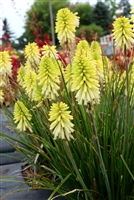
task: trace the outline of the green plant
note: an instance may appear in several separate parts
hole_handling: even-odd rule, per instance
[[[93,23],[102,27],[106,35],[107,33],[108,35],[109,31],[108,26],[112,23],[113,19],[112,21],[111,10],[113,10],[113,8],[109,9],[107,5],[108,4],[101,1],[98,1],[95,6],[93,10],[93,14],[92,17]]]
[[[102,55],[101,49],[98,42],[93,41],[90,46],[86,40],[81,40],[76,47],[75,40],[75,28],[78,27],[79,19],[76,14],[72,13],[66,8],[59,10],[57,15],[56,30],[61,46],[65,49],[69,63],[66,69],[63,65],[62,61],[58,59],[58,55],[55,47],[45,47],[42,51],[42,57],[40,56],[38,46],[34,43],[28,44],[25,49],[24,53],[27,60],[25,66],[21,66],[18,72],[16,97],[11,105],[14,109],[13,114],[2,105],[3,110],[14,132],[21,137],[19,139],[13,138],[3,133],[0,134],[7,141],[14,140],[22,145],[16,147],[17,151],[24,155],[28,163],[34,166],[33,177],[26,181],[35,189],[47,189],[53,191],[49,199],[53,199],[59,196],[65,196],[71,200],[81,199],[100,200],[123,200],[134,199],[134,161],[133,157],[134,153],[134,123],[133,119],[134,113],[134,63],[132,58],[130,63],[125,62],[127,69],[121,72],[115,62],[112,65],[107,57]],[[131,22],[125,18],[121,19],[114,22],[114,35],[117,47],[123,50],[124,57],[125,57],[127,49],[131,48],[133,41],[133,32],[129,31],[131,26],[126,27],[124,24]],[[1,65],[6,62],[10,66],[9,62],[6,58],[1,61]],[[118,28],[122,27],[122,33]],[[10,72],[5,70],[5,74]],[[123,38],[128,35],[126,40]],[[58,192],[57,196],[54,195]]]

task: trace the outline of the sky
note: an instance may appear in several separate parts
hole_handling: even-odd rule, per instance
[[[14,34],[14,35],[16,38],[20,36],[21,36],[24,31],[24,29],[23,27],[25,23],[25,14],[26,12],[30,7],[33,4],[34,0],[0,0],[0,38],[2,35],[2,20],[5,18],[7,18],[8,23],[10,27],[10,29]],[[69,0],[74,3],[77,2],[90,2],[91,5],[95,5],[97,1],[98,0]],[[132,6],[133,3],[133,0],[129,0],[129,2]],[[61,1],[63,0],[58,0]]]
[[[21,36],[24,31],[24,29],[23,27],[25,23],[25,14],[26,12],[30,7],[33,4],[34,0],[0,0],[0,28],[0,36],[2,33],[2,20],[5,18],[7,18],[7,21],[10,27],[10,29],[14,34],[15,37],[17,37]]]

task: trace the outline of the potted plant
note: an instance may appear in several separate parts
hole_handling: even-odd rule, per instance
[[[25,48],[24,53],[26,60],[26,64],[18,69],[16,95],[12,102],[14,112],[12,113],[1,105],[15,133],[19,135],[20,139],[13,138],[1,133],[1,136],[4,136],[6,140],[11,139],[15,140],[22,145],[16,146],[17,151],[21,153],[32,167],[32,176],[27,177],[27,181],[31,188],[40,189],[51,190],[52,192],[48,200],[61,196],[71,200],[81,199],[90,200],[104,200],[134,199],[134,161],[133,157],[134,153],[134,139],[133,135],[134,131],[134,69],[133,58],[127,60],[127,51],[133,51],[134,36],[133,25],[130,23],[133,18],[129,19],[125,17],[117,18],[113,24],[113,36],[115,40],[115,46],[123,53],[125,66],[122,72],[116,62],[111,62],[102,52],[99,43],[94,40],[90,46],[86,40],[80,40],[76,45],[75,36],[75,30],[79,25],[79,18],[76,13],[72,13],[69,9],[64,8],[58,11],[56,21],[56,31],[61,46],[66,53],[67,57],[67,65],[63,62],[57,51],[55,46],[50,46],[46,45],[41,49],[41,53],[36,43],[29,43]],[[4,56],[6,52],[1,52],[1,58],[5,58],[1,61],[1,68],[3,70],[6,62],[6,67],[4,71],[4,76],[9,75],[11,64],[8,56]],[[3,92],[1,88],[1,101]]]

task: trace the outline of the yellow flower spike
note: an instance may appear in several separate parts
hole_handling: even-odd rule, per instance
[[[71,91],[72,79],[72,71],[71,73],[72,70],[70,64],[68,64],[65,70],[66,70],[64,74],[64,76],[66,84],[68,91]]]
[[[74,132],[73,126],[74,126],[71,121],[74,118],[72,117],[74,116],[70,115],[70,111],[68,111],[68,107],[69,108],[65,103],[61,102],[59,103],[53,103],[50,109],[49,114],[50,117],[49,120],[50,121],[52,122],[50,126],[50,130],[51,130],[54,136],[54,140],[56,140],[58,138],[64,139],[70,141],[70,139],[74,139],[74,137],[70,134],[73,132]]]
[[[58,33],[58,39],[61,45],[62,46],[66,45],[70,45],[74,44],[75,40],[75,34],[73,34],[77,31],[75,29],[79,24],[79,17],[77,17],[77,13],[73,13],[67,8],[62,8],[64,9],[60,9],[57,14],[56,21],[56,33]]]
[[[0,52],[0,75],[4,75],[5,77],[5,75],[12,76],[12,69],[11,58],[8,52],[6,51],[2,51],[4,52]]]
[[[9,81],[7,75],[0,75],[0,88],[2,88],[6,86],[7,86],[7,85]]]
[[[75,56],[78,57],[82,55],[84,55],[90,59],[92,59],[91,54],[91,50],[87,41],[86,40],[82,40],[77,44],[77,48],[75,52]]]
[[[18,52],[15,50],[10,50],[9,53],[11,55],[15,55],[18,59]]]
[[[36,72],[37,71],[36,67],[33,67],[35,66],[30,63],[28,62],[30,61],[26,61],[25,66],[24,66],[26,71],[28,72],[32,71]]]
[[[24,52],[25,58],[26,56],[27,62],[30,63],[28,64],[34,68],[34,69],[38,67],[40,60],[40,56],[39,49],[36,43],[34,42],[32,43],[28,43],[28,45],[26,45]]]
[[[42,92],[42,87],[37,84],[36,87],[34,96],[33,100],[39,103],[37,105],[39,108],[42,104],[44,99],[44,95],[40,92]]]
[[[0,89],[0,103],[1,105],[4,101],[4,94],[2,89]]]
[[[24,77],[24,83],[23,87],[25,88],[26,92],[30,98],[32,100],[33,100],[35,92],[36,86],[36,73],[31,71],[29,72],[27,72]]]
[[[25,67],[23,66],[21,66],[18,70],[17,81],[19,84],[19,85],[23,87],[24,81],[24,77],[26,73]]]
[[[26,131],[26,129],[30,130],[32,133],[32,128],[30,122],[32,118],[32,116],[29,111],[21,101],[17,101],[15,104],[14,109],[14,122],[17,123],[18,123],[17,128],[18,130],[22,131]]]
[[[103,56],[103,61],[104,75],[104,80],[106,84],[111,78],[112,74],[111,66],[111,63],[107,56]]]
[[[58,92],[58,91],[60,88],[59,86],[60,80],[59,78],[60,72],[58,64],[60,65],[61,63],[55,60],[54,58],[42,57],[39,68],[39,72],[38,73],[37,78],[39,82],[38,83],[42,88],[42,92],[41,92],[44,96],[44,98],[56,99],[54,98],[59,95]]]
[[[98,77],[96,73],[96,70],[94,65],[94,61],[89,60],[88,58],[83,55],[80,56],[82,57],[75,57],[75,59],[72,66],[72,91],[75,91],[76,93],[76,98],[78,102],[78,104],[82,104],[84,101],[84,105],[87,105],[88,102],[93,103],[98,103],[100,98],[99,86]]]
[[[99,53],[97,54],[100,55],[102,54],[101,48],[98,42],[96,41],[92,41],[91,45],[90,48],[91,46],[91,51]]]
[[[115,40],[115,44],[117,49],[123,49],[124,52],[125,48],[127,49],[131,49],[132,45],[134,42],[134,33],[132,27],[133,29],[133,25],[129,23],[132,21],[125,17],[119,17],[121,18],[117,18],[113,24],[114,29],[113,30],[113,37]]]
[[[78,12],[73,13],[71,12],[73,20],[74,20],[74,23],[75,27],[79,27],[79,17],[77,16],[78,14]]]
[[[104,77],[103,66],[102,57],[102,53],[101,48],[98,42],[96,41],[94,41],[92,42],[90,48],[91,46],[92,58],[95,60],[96,64],[96,70],[98,77],[99,75],[100,81],[102,81]]]
[[[133,63],[131,68],[129,72],[130,88],[131,98],[131,104],[133,104],[134,106],[134,63]],[[133,61],[134,61],[134,60],[133,59]]]
[[[56,46],[54,46],[44,45],[42,49],[42,52],[43,56],[49,57],[57,59],[58,58],[58,54],[56,53],[58,53],[56,49]]]

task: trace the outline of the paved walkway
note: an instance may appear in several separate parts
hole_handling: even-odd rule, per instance
[[[4,139],[0,138],[0,200],[47,200],[51,193],[50,191],[44,190],[29,190],[29,187],[25,182],[22,176],[21,169],[21,167],[25,164],[24,159],[20,154],[16,152],[14,147],[11,146],[11,145],[4,141]],[[0,109],[0,132],[7,134],[11,136],[16,137],[15,133],[12,132],[9,128],[8,122],[6,120],[2,114]],[[66,198],[64,198],[57,198],[57,200],[62,200]]]

